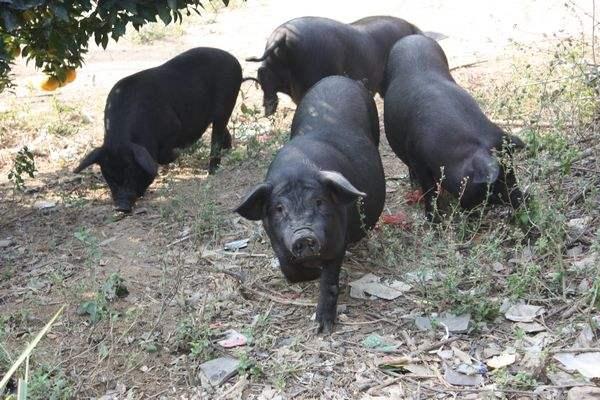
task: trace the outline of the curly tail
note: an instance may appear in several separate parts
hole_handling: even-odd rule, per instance
[[[251,62],[261,62],[268,58],[285,40],[285,34],[284,34],[270,44],[265,50],[262,56],[260,57],[252,57],[246,58],[246,61]]]

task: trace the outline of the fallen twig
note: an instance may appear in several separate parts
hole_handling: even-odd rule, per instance
[[[583,353],[596,352],[600,352],[600,348],[565,348],[563,349],[557,349],[551,350],[550,349],[549,354],[570,353]]]
[[[314,303],[304,302],[292,300],[289,300],[272,295],[267,293],[263,293],[255,289],[251,288],[247,286],[241,285],[240,290],[248,291],[254,294],[259,296],[281,304],[292,305],[311,307],[314,307],[318,304]]]
[[[470,67],[484,63],[485,63],[489,60],[479,60],[473,62],[462,64],[450,68],[450,71],[453,71],[461,69],[470,68]]]

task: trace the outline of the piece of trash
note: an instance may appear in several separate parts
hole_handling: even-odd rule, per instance
[[[246,345],[247,343],[247,337],[242,334],[232,329],[230,329],[225,332],[225,339],[216,342],[221,346],[225,348],[231,348]]]
[[[455,357],[463,363],[468,364],[472,364],[471,357],[465,352],[459,349],[455,346],[451,344],[451,348],[453,352]]]
[[[451,359],[454,355],[453,351],[449,349],[447,350],[438,350],[438,352],[436,354],[441,358],[445,360],[447,360]]]
[[[486,359],[486,363],[490,368],[494,369],[497,369],[505,367],[512,364],[516,361],[516,354],[500,354],[502,355],[495,356],[487,360]]]
[[[505,272],[507,269],[508,268],[501,263],[499,262],[494,262],[492,265],[493,270],[498,273]]]
[[[585,232],[591,221],[591,217],[583,217],[581,218],[575,218],[568,221],[566,225],[569,231],[569,235],[574,238],[580,236]]]
[[[385,352],[386,351],[391,351],[397,349],[398,345],[386,342],[380,335],[376,334],[371,334],[363,339],[362,344],[365,348],[373,349],[379,351]]]
[[[541,315],[545,312],[544,308],[540,306],[529,305],[523,304],[516,304],[509,307],[504,316],[509,320],[517,322],[533,322],[535,318]]]
[[[9,247],[14,244],[14,241],[11,239],[3,239],[5,240],[0,240],[0,249],[4,249]]]
[[[472,375],[483,374],[487,373],[487,369],[485,365],[480,363],[470,364],[462,363],[457,366],[455,371],[466,375]]]
[[[536,333],[546,331],[546,327],[543,325],[537,322],[517,322],[516,327],[522,330],[526,333]]]
[[[33,205],[34,208],[40,211],[51,209],[55,207],[57,203],[52,201],[38,200]]]
[[[586,383],[586,379],[580,375],[576,373],[574,374],[570,374],[564,371],[557,369],[548,369],[545,374],[553,385],[562,386],[577,386],[581,384]]]
[[[393,282],[389,284],[383,283],[381,282],[381,278],[373,274],[368,273],[359,279],[349,283],[350,288],[351,286],[350,296],[354,298],[363,299],[367,298],[366,294],[387,300],[392,300],[402,295],[403,291],[398,289],[405,286],[400,285]],[[392,287],[393,284],[396,287]]]
[[[462,333],[467,332],[471,316],[469,313],[458,316],[448,313],[437,317],[415,317],[415,323],[418,329],[424,331],[431,330],[434,325],[438,324],[442,324],[452,333]]]
[[[473,375],[468,375],[460,373],[447,366],[446,367],[444,375],[444,379],[451,385],[464,386],[479,386],[483,385],[484,381],[483,376],[479,374]]]
[[[393,356],[391,357],[384,357],[378,364],[379,368],[390,369],[400,369],[406,367],[410,363],[415,361],[414,357],[406,356]],[[364,345],[364,340],[363,343]]]
[[[434,279],[437,275],[436,272],[431,269],[424,269],[416,271],[412,271],[405,274],[405,280],[409,283],[424,283]]]
[[[600,388],[592,386],[580,386],[578,387],[574,387],[569,390],[567,394],[567,400],[596,400],[600,399]]]
[[[273,269],[277,269],[280,268],[280,264],[278,259],[275,257],[271,259],[270,264]]]
[[[405,195],[405,201],[407,205],[412,205],[420,203],[423,201],[423,195],[421,190],[419,189],[409,192]]]
[[[397,226],[403,229],[409,228],[410,224],[408,216],[402,211],[398,211],[397,213],[393,214],[386,214],[381,217],[381,223],[384,225],[390,225]]]
[[[577,354],[573,353],[559,353],[554,355],[554,358],[563,364],[568,369],[577,371],[586,378],[600,378],[600,352],[588,352],[586,353],[581,353]]]
[[[214,386],[220,386],[237,373],[239,364],[239,360],[229,357],[222,357],[205,362],[199,366],[200,368],[209,381]]]
[[[583,347],[581,348],[589,347],[593,347],[593,343],[595,338],[594,331],[590,325],[586,323],[575,342],[574,347]]]
[[[429,368],[425,366],[420,364],[410,363],[403,367],[403,368],[409,372],[414,375],[423,376],[433,376],[434,372]]]
[[[599,258],[598,253],[594,252],[589,255],[579,260],[573,262],[568,270],[581,273],[587,270],[595,268],[596,263]]]
[[[250,239],[239,239],[241,240],[237,240],[230,242],[229,242],[224,245],[224,249],[228,251],[236,251],[247,247]]]

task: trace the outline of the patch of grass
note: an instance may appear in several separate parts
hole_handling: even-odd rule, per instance
[[[248,376],[258,378],[265,374],[262,369],[257,362],[251,355],[248,351],[240,351],[237,355],[239,361],[238,370],[240,374],[247,374]]]
[[[65,374],[62,370],[57,370],[45,365],[43,365],[33,370],[28,387],[28,400],[69,400],[73,398],[74,392],[74,383]]]
[[[497,385],[501,388],[507,388],[523,390],[530,390],[538,386],[537,380],[531,374],[524,372],[518,372],[512,375],[506,368],[502,368],[497,370],[492,374],[493,378]]]
[[[166,26],[161,21],[156,23],[150,23],[143,26],[138,30],[132,30],[126,34],[129,40],[136,44],[145,45],[151,45],[158,41],[162,41],[173,40],[181,37],[185,32],[184,28],[179,23],[172,23]]]
[[[33,178],[37,170],[33,153],[30,152],[27,146],[25,146],[17,153],[13,162],[13,166],[8,174],[8,179],[12,182],[15,189],[20,191],[24,186],[24,180],[23,176],[26,174],[31,178]]]
[[[78,315],[87,316],[92,324],[98,322],[107,316],[116,317],[118,314],[112,311],[109,306],[111,302],[115,301],[118,298],[126,296],[128,294],[128,290],[124,283],[124,279],[114,272],[101,286],[99,290],[96,293],[93,299],[82,302],[79,306],[77,311]]]
[[[202,323],[198,323],[194,318],[187,318],[178,324],[175,336],[175,343],[176,347],[179,352],[188,353],[194,358],[203,361],[208,359],[212,356],[214,349],[211,340],[213,333],[208,326]]]
[[[80,242],[84,247],[86,255],[86,263],[88,267],[95,265],[99,261],[102,254],[99,244],[99,240],[93,235],[89,229],[83,227],[79,227],[73,234],[74,238]]]

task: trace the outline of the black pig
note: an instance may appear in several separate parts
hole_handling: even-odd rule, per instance
[[[116,210],[130,212],[137,198],[143,195],[156,176],[159,164],[167,164],[177,159],[176,149],[188,147],[199,139],[211,123],[212,130],[209,173],[214,173],[220,162],[221,150],[231,148],[231,135],[226,127],[235,104],[242,80],[241,66],[234,56],[222,50],[211,48],[194,48],[179,55],[159,66],[136,73],[117,82],[108,95],[105,110],[105,129],[104,144],[86,155],[74,172],[77,173],[95,163],[99,164],[103,175],[109,185]]]
[[[487,198],[490,203],[506,202],[517,208],[522,199],[511,164],[500,162],[496,156],[505,149],[520,148],[525,146],[519,138],[508,135],[486,117],[474,99],[454,81],[449,70],[447,59],[441,47],[432,39],[419,35],[410,35],[398,41],[391,50],[387,65],[385,81],[387,85],[384,100],[384,119],[386,136],[392,149],[409,168],[411,179],[419,183],[424,194],[425,208],[428,218],[432,218],[434,196],[438,182],[446,190],[459,198],[461,206],[468,209],[483,203]]]
[[[370,94],[363,85],[348,78],[336,76],[323,79],[309,91],[299,105],[292,122],[291,139],[277,154],[269,168],[265,181],[252,189],[235,211],[249,220],[262,220],[283,273],[291,283],[320,278],[320,293],[316,316],[319,332],[330,333],[335,320],[339,283],[339,275],[347,244],[365,237],[366,230],[373,227],[382,211],[385,198],[384,174],[377,146],[379,138],[379,125],[376,107]]]
[[[257,77],[264,93],[263,104],[265,108],[265,115],[271,115],[276,111],[278,103],[277,92],[286,93],[297,105],[308,90],[322,78],[333,75],[344,75],[357,80],[363,80],[371,92],[381,92],[381,83],[383,79],[386,59],[390,49],[397,40],[404,36],[421,32],[417,27],[402,19],[389,16],[372,16],[347,24],[326,18],[316,17],[302,17],[291,20],[278,27],[269,37],[264,53],[261,57],[248,58],[247,61],[262,62]]]

